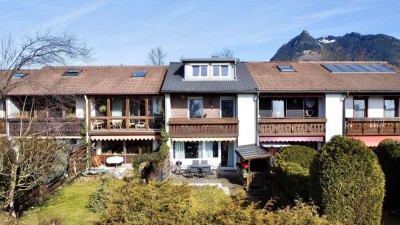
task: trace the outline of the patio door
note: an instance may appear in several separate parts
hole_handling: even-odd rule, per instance
[[[234,162],[235,164],[234,157],[234,146],[235,142],[223,141],[221,143],[221,167],[234,167]]]

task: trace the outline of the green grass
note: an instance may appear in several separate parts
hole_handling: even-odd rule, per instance
[[[191,195],[193,199],[192,204],[193,204],[191,209],[195,212],[216,212],[222,210],[230,201],[231,203],[231,198],[230,196],[225,194],[222,190],[214,186],[215,187],[209,187],[205,186],[203,187],[191,187],[192,191],[191,190]]]
[[[41,206],[36,208],[32,208],[22,215],[20,222],[23,224],[39,224],[39,222],[45,219],[56,219],[62,222],[63,225],[92,224],[100,219],[101,214],[97,214],[90,211],[87,207],[90,195],[96,190],[100,182],[100,179],[88,178],[83,177],[64,187]]]

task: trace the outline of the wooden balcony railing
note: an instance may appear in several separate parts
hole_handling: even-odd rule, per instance
[[[81,130],[83,126],[84,119],[72,118],[61,118],[43,119],[35,118],[29,119],[21,118],[17,118],[13,119],[8,119],[10,134],[13,136],[18,136],[22,130],[22,134],[27,135],[52,136],[81,136]]]
[[[349,135],[400,135],[400,118],[346,118],[346,134]]]
[[[1,119],[0,120],[0,135],[5,135],[6,133],[6,123],[4,118],[3,118]]]
[[[169,121],[169,136],[172,137],[238,137],[238,118],[176,118],[171,118]]]
[[[260,118],[259,121],[259,135],[262,136],[325,136],[325,130],[326,118]]]

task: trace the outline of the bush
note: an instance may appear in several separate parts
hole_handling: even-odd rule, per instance
[[[109,202],[109,199],[111,196],[112,191],[109,186],[110,179],[109,177],[105,177],[101,179],[101,181],[100,185],[97,190],[90,195],[90,197],[88,207],[92,212],[97,213],[102,212],[106,209]]]
[[[305,168],[309,169],[314,158],[317,153],[317,151],[309,147],[296,145],[292,146],[284,147],[277,157],[277,160],[283,160],[283,161],[296,163]]]
[[[313,159],[317,153],[317,151],[311,148],[303,146],[298,146],[294,145],[294,146],[285,147],[278,155],[276,161],[276,165],[273,170],[275,174],[274,179],[275,183],[280,187],[286,196],[285,197],[293,200],[299,197],[303,199],[309,199],[309,170],[311,163]]]
[[[360,141],[340,136],[334,136],[331,141],[326,143],[319,154],[315,158],[311,166],[310,175],[312,187],[312,196],[315,201],[321,208],[322,213],[327,215],[328,220],[343,222],[345,224],[380,224],[382,213],[382,206],[384,195],[384,175],[376,157],[372,151],[366,147],[366,145]]]
[[[380,142],[375,152],[378,158],[380,164],[385,175],[386,181],[385,190],[386,188],[386,194],[384,204],[385,208],[393,209],[400,208],[400,141],[390,140],[392,139],[387,139]]]

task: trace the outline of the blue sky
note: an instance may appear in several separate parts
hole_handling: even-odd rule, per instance
[[[44,30],[51,29],[54,33],[66,31],[72,33],[85,40],[89,46],[93,48],[95,61],[88,63],[94,65],[146,65],[148,50],[160,45],[167,53],[166,61],[178,61],[183,57],[209,57],[222,48],[230,48],[241,61],[268,61],[280,46],[306,29],[314,38],[326,35],[343,35],[352,31],[364,34],[374,34],[383,33],[400,39],[400,0],[335,0],[331,1],[313,0],[277,0],[273,1],[261,0],[242,1],[210,0],[153,1],[103,0],[96,1],[90,0],[50,0],[46,1],[30,0],[0,0],[0,34],[10,33],[18,38],[35,32],[40,29]]]

